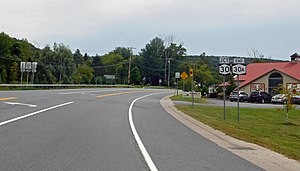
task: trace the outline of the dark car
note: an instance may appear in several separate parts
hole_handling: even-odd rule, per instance
[[[239,101],[243,102],[244,101],[248,101],[249,99],[248,94],[243,91],[239,91]],[[233,93],[232,91],[229,98],[231,102],[236,101],[237,101],[238,92],[237,91],[233,91]]]
[[[251,92],[249,99],[249,102],[254,103],[252,102],[266,103],[270,103],[272,98],[272,96],[266,92],[265,92],[253,91],[255,92]]]

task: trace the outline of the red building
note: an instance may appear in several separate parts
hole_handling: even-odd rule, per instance
[[[263,91],[267,92],[271,94],[275,94],[275,91],[279,86],[280,83],[284,86],[291,87],[292,84],[300,92],[300,55],[296,53],[291,56],[291,61],[284,62],[264,63],[252,63],[247,66],[247,70],[246,75],[240,75],[240,90],[244,91],[249,94],[253,91]]]

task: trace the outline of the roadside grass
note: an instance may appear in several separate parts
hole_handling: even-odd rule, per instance
[[[179,96],[175,95],[169,98],[172,100],[177,101],[185,101],[192,102],[192,97],[184,97],[181,95],[177,95]],[[194,98],[194,102],[197,103],[207,103],[207,102],[206,98]]]
[[[200,121],[235,138],[260,145],[282,154],[290,158],[300,161],[300,110],[293,110],[289,112],[289,122],[286,122],[286,112],[274,109],[260,109],[240,108],[240,122],[237,121],[237,108],[231,107],[226,108],[226,120],[224,120],[223,115],[223,107],[211,106],[193,106],[195,107],[180,105],[176,105],[176,108],[183,112]]]

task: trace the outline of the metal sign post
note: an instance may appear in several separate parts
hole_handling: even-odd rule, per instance
[[[183,80],[186,80],[186,79],[188,76],[186,72],[182,72],[184,73],[180,73],[182,74],[180,75]],[[185,89],[185,81],[183,83],[183,92]]]
[[[238,123],[240,120],[240,114],[239,97],[239,89],[240,91],[239,85],[240,79],[239,81],[239,76],[245,74],[246,74],[246,66],[244,65],[245,61],[244,58],[234,58],[233,61],[234,64],[232,68],[232,73],[236,75],[237,75],[237,82],[238,80],[237,87],[237,100],[238,116]]]
[[[194,87],[193,74],[193,69],[190,69],[189,72],[189,74],[191,78],[191,85],[192,99],[192,107],[194,107]]]
[[[219,74],[222,75],[223,75],[223,104],[224,118],[225,121],[226,117],[226,102],[225,104],[226,99],[226,95],[225,90],[226,92],[225,84],[226,78],[225,80],[225,75],[231,74],[230,73],[230,68],[229,61],[229,57],[221,57],[219,60]]]
[[[25,72],[25,68],[26,64],[25,62],[21,62],[20,64],[21,78],[21,83],[22,85],[23,77],[23,73]]]
[[[25,71],[27,71],[27,82],[26,82],[28,86],[29,77],[29,74],[32,68],[31,66],[31,62],[26,62]]]
[[[178,80],[180,77],[180,72],[175,72],[176,84],[176,93],[178,97]]]

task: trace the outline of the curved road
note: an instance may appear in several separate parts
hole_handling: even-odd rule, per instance
[[[126,170],[130,171],[151,170],[196,170],[263,170],[258,167],[209,141],[182,124],[170,115],[161,107],[159,100],[163,97],[173,93],[173,91],[165,90],[121,89],[78,89],[72,90],[28,91],[22,91],[0,92],[0,170],[106,170]],[[132,131],[134,127],[149,158],[145,157],[145,152],[141,152],[141,147]],[[132,126],[129,121],[131,112],[133,124]],[[152,167],[149,159],[154,163]]]

